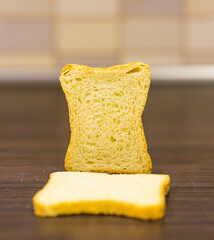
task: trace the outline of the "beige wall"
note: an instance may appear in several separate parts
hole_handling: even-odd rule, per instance
[[[88,0],[0,0],[0,68],[18,68],[59,69],[67,63],[76,63],[94,66],[107,66],[120,63],[136,61],[142,61],[151,65],[170,64],[195,64],[214,63],[214,0],[208,0]]]

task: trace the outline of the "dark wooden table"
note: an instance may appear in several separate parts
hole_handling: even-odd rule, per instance
[[[128,218],[108,216],[70,216],[54,218],[38,218],[33,215],[31,198],[47,181],[51,172],[64,170],[63,162],[70,135],[68,121],[68,114],[66,101],[60,87],[37,87],[9,88],[1,87],[0,92],[0,239],[8,240],[13,239],[17,240],[22,239],[38,240],[45,239],[70,239],[75,240],[90,239],[94,240],[105,239],[131,239],[135,240],[146,239],[214,239],[214,85],[154,85],[151,88],[146,108],[142,118],[153,164],[153,173],[162,173],[171,175],[171,188],[170,193],[166,200],[167,204],[166,216],[163,220],[146,222]]]

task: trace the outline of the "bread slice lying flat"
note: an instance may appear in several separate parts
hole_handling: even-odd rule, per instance
[[[65,159],[65,168],[69,171],[104,172],[111,173],[151,173],[152,167],[150,157],[147,151],[147,146],[144,134],[141,118],[145,105],[150,84],[150,73],[149,66],[139,62],[105,68],[91,68],[86,66],[76,65],[66,65],[62,70],[60,80],[67,100],[70,120],[71,138]]]
[[[111,175],[103,173],[71,172],[56,172],[51,174],[50,179],[46,186],[34,196],[33,201],[34,207],[34,211],[37,216],[46,217],[44,216],[53,217],[58,215],[79,214],[91,214],[120,215],[147,220],[151,219],[153,220],[158,219],[163,217],[165,212],[165,196],[168,192],[169,188],[170,179],[168,175],[143,174],[128,174]]]

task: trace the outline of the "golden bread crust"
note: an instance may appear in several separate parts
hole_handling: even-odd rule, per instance
[[[35,216],[46,217],[54,217],[60,215],[95,214],[116,215],[130,217],[145,220],[156,220],[164,217],[165,211],[165,197],[168,193],[170,182],[170,177],[167,175],[160,175],[152,174],[148,175],[144,174],[132,174],[112,175],[100,173],[85,173],[63,172],[58,172],[51,174],[50,179],[43,189],[36,193],[33,199],[34,209]],[[127,191],[126,183],[130,183],[129,188],[134,189],[133,194],[137,194],[136,199],[131,201],[125,191]],[[104,192],[101,198],[100,196],[100,192],[96,190],[100,182],[102,182],[102,189],[99,190]],[[51,199],[47,201],[47,196],[53,196],[61,196],[57,201]],[[117,198],[118,192],[123,196],[119,199]],[[147,202],[143,202],[145,198],[149,198]],[[157,198],[157,201],[152,202],[153,198]],[[114,189],[114,185],[119,186],[119,188]],[[70,198],[65,195],[69,192]],[[86,184],[89,180],[91,185]],[[111,191],[116,193],[112,195]],[[63,180],[63,184],[59,182]],[[143,198],[141,193],[144,193]],[[90,196],[92,192],[93,197]],[[126,180],[125,184],[122,183]]]
[[[71,64],[66,65],[62,70],[62,74],[60,78],[61,85],[67,100],[69,112],[70,128],[72,132],[70,142],[65,159],[65,166],[66,170],[71,171],[101,172],[106,173],[151,173],[152,165],[150,157],[147,151],[147,146],[141,119],[142,114],[145,106],[150,84],[150,71],[148,65],[140,62],[137,62],[105,68],[93,68],[81,65]]]

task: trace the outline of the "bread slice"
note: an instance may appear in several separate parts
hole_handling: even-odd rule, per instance
[[[68,105],[70,120],[71,138],[65,159],[65,170],[72,171],[103,172],[112,173],[151,173],[152,167],[150,157],[147,151],[147,146],[142,125],[141,116],[144,109],[150,84],[150,73],[149,66],[139,62],[105,68],[92,68],[74,64],[65,66],[62,70],[60,81],[66,97]]]
[[[34,196],[33,201],[35,215],[43,217],[47,216],[52,217],[59,215],[78,214],[91,214],[120,215],[147,220],[150,219],[155,220],[163,217],[165,212],[165,196],[169,190],[170,179],[168,175],[142,174],[125,174],[113,175],[102,173],[78,172],[56,172],[51,174],[50,179],[46,186]]]

